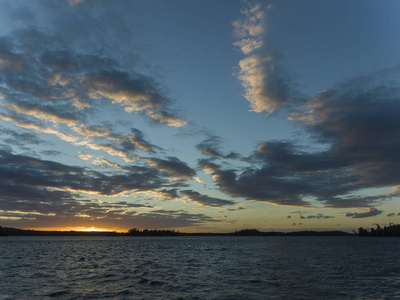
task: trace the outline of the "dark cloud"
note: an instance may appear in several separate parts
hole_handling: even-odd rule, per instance
[[[387,214],[388,217],[392,217],[396,215],[395,213],[391,213]]]
[[[4,49],[5,45],[0,44],[0,58],[1,62],[0,66],[0,70],[6,73],[8,73],[13,74],[22,72],[24,70],[26,62],[26,57],[22,56],[24,55],[14,54],[13,52]]]
[[[72,190],[97,193],[103,195],[118,195],[116,194],[132,191],[148,191],[162,187],[168,184],[168,181],[162,177],[158,170],[153,168],[137,167],[128,169],[128,173],[125,172],[108,176],[104,174],[79,167],[73,167],[55,162],[37,159],[32,157],[18,155],[14,155],[6,151],[0,151],[0,177],[3,182],[7,182],[14,185],[24,185],[34,187],[54,188],[66,190]]]
[[[132,131],[133,135],[129,134],[125,134],[123,135],[124,141],[120,144],[127,150],[134,150],[137,148],[150,152],[155,152],[155,149],[162,149],[158,147],[154,145],[153,145],[147,141],[146,140],[144,135],[143,132],[138,129],[134,128],[131,128],[131,133]]]
[[[179,197],[178,190],[176,189],[161,189],[163,190],[158,190],[157,193],[158,193],[164,197],[168,199],[175,199]]]
[[[200,225],[211,222],[220,222],[203,214],[192,214],[182,210],[178,211],[158,210],[144,213],[132,210],[132,208],[143,208],[139,205],[135,206],[122,204],[102,205],[93,201],[79,202],[75,201],[70,203],[63,203],[59,205],[40,205],[35,212],[33,207],[25,207],[21,205],[18,211],[2,211],[3,218],[2,223],[3,226],[18,227],[26,228],[55,227],[63,228],[68,227],[78,227],[117,228],[143,228],[176,228]]]
[[[210,136],[210,137],[206,139],[197,145],[195,146],[198,150],[202,151],[202,153],[208,156],[217,157],[215,158],[220,158],[224,157],[219,148],[222,139],[216,136]]]
[[[307,206],[310,205],[299,197],[306,190],[312,190],[312,183],[302,182],[295,178],[284,178],[274,177],[274,171],[269,169],[247,169],[238,176],[236,170],[223,170],[217,165],[206,160],[201,160],[200,164],[206,172],[212,173],[214,180],[218,185],[222,191],[230,195],[256,201],[267,202],[279,205],[300,206]]]
[[[65,50],[46,51],[41,54],[40,58],[40,62],[50,68],[56,72],[62,72],[67,78],[81,72],[92,72],[104,69],[113,68],[117,62],[115,60],[109,57],[107,58],[98,56],[91,54],[80,54]]]
[[[294,212],[289,213],[292,214],[298,214],[300,219],[325,219],[336,218],[333,216],[327,216],[321,213],[316,214],[312,215],[308,215],[307,217],[302,214],[309,214],[309,212],[296,211]],[[291,218],[291,215],[288,215],[287,218]]]
[[[231,205],[236,204],[235,202],[228,200],[220,199],[201,194],[198,192],[191,190],[184,190],[179,192],[181,193],[180,194],[187,199],[196,203],[203,206],[214,207],[221,207],[227,205]]]
[[[118,107],[128,113],[138,113],[152,121],[178,127],[187,124],[172,107],[172,101],[155,72],[149,72],[150,66],[141,60],[136,43],[132,39],[140,33],[133,24],[140,15],[132,3],[126,3],[123,9],[130,10],[130,14],[121,14],[120,9],[110,3],[99,2],[94,12],[92,6],[82,3],[79,7],[69,6],[67,1],[45,3],[31,2],[22,5],[6,3],[1,13],[11,28],[4,36],[0,37],[0,95],[2,99],[0,118],[30,133],[25,133],[4,129],[0,131],[3,143],[8,144],[0,153],[1,209],[22,212],[17,218],[35,218],[36,225],[46,221],[46,227],[57,222],[64,223],[63,218],[70,218],[72,224],[88,217],[94,223],[97,217],[104,221],[100,227],[111,220],[128,224],[132,219],[147,225],[151,222],[161,227],[199,224],[212,219],[202,215],[193,215],[186,212],[141,214],[131,209],[151,209],[151,206],[121,202],[113,203],[91,201],[87,202],[82,195],[116,196],[141,192],[155,192],[170,200],[179,197],[177,187],[182,187],[184,180],[192,179],[196,172],[185,163],[174,157],[164,159],[156,157],[142,159],[133,153],[145,151],[155,155],[160,148],[149,142],[143,132],[135,128],[123,134],[115,130],[111,124],[90,124],[88,120],[95,120],[103,108]],[[44,141],[37,138],[36,133],[53,135],[76,146],[87,147],[91,154],[83,157],[90,160],[100,171],[39,159],[32,156],[12,154],[11,149],[27,149],[24,144],[44,145]],[[126,162],[124,167],[92,152],[97,151],[121,158]],[[48,149],[39,151],[41,155],[52,156],[60,154],[56,150]],[[100,166],[117,168],[104,173]]]
[[[18,104],[11,104],[7,106],[8,109],[18,114],[37,117],[35,118],[40,119],[46,120],[50,122],[57,123],[62,123],[71,126],[75,125],[79,121],[69,107],[60,105],[56,107],[44,105],[40,105],[23,102],[19,102]]]
[[[269,142],[260,143],[256,152],[255,157],[264,161],[269,164],[273,164],[286,172],[308,172],[319,171],[327,169],[339,168],[344,165],[332,154],[328,151],[309,153],[303,151],[293,143],[288,141],[273,141]]]
[[[107,175],[79,167],[75,167],[22,155],[15,155],[3,149],[0,153],[0,208],[4,223],[1,225],[22,227],[83,226],[112,227],[127,228],[135,226],[142,228],[170,228],[188,226],[210,222],[218,222],[212,218],[202,214],[192,214],[185,211],[164,211],[138,212],[137,209],[152,209],[154,206],[123,201],[113,202],[101,201],[95,199],[87,200],[85,195],[96,194],[110,196],[126,192],[151,192],[155,190],[172,198],[177,198],[177,189],[163,188],[168,185],[168,180],[163,177],[157,169],[149,167],[132,166],[112,175]]]
[[[0,185],[1,192],[0,201],[1,205],[0,206],[1,210],[8,211],[6,210],[15,211],[29,212],[54,213],[58,212],[69,206],[79,198],[79,196],[71,192],[51,190],[42,187],[23,185],[14,184],[7,182],[1,182]]]
[[[366,211],[361,213],[348,213],[347,212],[346,217],[356,218],[360,218],[371,217],[376,216],[382,213],[384,211],[379,210],[375,208],[370,208]]]
[[[168,157],[168,159],[150,158],[143,158],[143,160],[160,171],[167,173],[170,178],[179,179],[191,180],[197,173],[185,163],[175,157]]]
[[[324,219],[335,218],[332,216],[325,216],[322,214],[318,214],[316,215],[311,215],[307,216],[307,219]]]
[[[387,77],[397,78],[400,70],[392,69],[378,79],[373,76],[355,79],[341,84],[334,89],[322,92],[308,102],[303,112],[292,113],[290,120],[298,122],[307,129],[321,150],[312,150],[298,145],[290,141],[271,141],[260,143],[256,151],[248,159],[252,166],[239,169],[226,169],[209,159],[200,160],[200,164],[204,171],[212,174],[215,181],[222,191],[232,196],[242,197],[249,200],[267,202],[279,205],[302,206],[313,206],[314,202],[329,207],[341,208],[360,207],[371,207],[396,196],[396,193],[372,196],[360,196],[361,191],[370,188],[392,187],[400,184],[400,155],[398,151],[400,147],[400,119],[397,113],[400,109],[400,87]],[[214,142],[204,142],[197,147],[201,149],[214,149],[213,156],[223,157],[217,147],[212,148]]]
[[[158,94],[157,91],[154,80],[143,75],[137,74],[131,74],[114,70],[93,73],[89,73],[85,75],[82,81],[82,86],[87,94],[92,98],[106,97],[124,106],[126,111],[140,111],[146,109],[156,109],[164,107],[167,100]]]
[[[220,148],[221,146],[221,138],[216,136],[209,136],[209,137],[197,145],[196,144],[196,148],[202,152],[205,155],[215,158],[239,159],[240,157],[239,153],[231,152],[225,155]]]
[[[238,207],[230,209],[225,209],[228,211],[233,211],[244,210],[245,208],[238,206]]]
[[[61,152],[53,150],[46,150],[44,151],[40,151],[40,153],[46,156],[57,156],[63,153],[61,153]]]
[[[396,137],[400,134],[400,120],[396,112],[400,110],[400,86],[391,84],[389,80],[385,81],[383,77],[379,79],[366,77],[341,84],[336,89],[322,92],[309,102],[308,106],[312,108],[311,112],[293,115],[294,119],[301,120],[306,123],[307,128],[319,142],[330,144],[330,162],[337,162],[339,166],[346,167],[361,178],[364,184],[377,187],[398,185],[400,178],[399,167],[400,167],[398,150],[400,142]],[[395,79],[398,75],[399,69],[390,73]]]
[[[144,135],[139,129],[131,128],[132,135],[128,133],[124,134],[120,134],[112,130],[111,126],[109,127],[98,125],[87,125],[83,124],[72,128],[74,132],[78,134],[80,139],[84,140],[87,146],[92,149],[105,151],[112,155],[116,155],[126,159],[138,157],[130,157],[130,155],[138,150],[154,153],[161,148],[152,144],[145,139]],[[97,144],[90,144],[89,141],[93,141]],[[107,143],[100,143],[106,139]]]
[[[6,36],[0,37],[0,56],[1,62],[0,73],[3,84],[1,88],[5,101],[12,103],[24,101],[23,106],[31,105],[35,110],[81,121],[92,111],[88,108],[99,105],[100,99],[105,99],[121,106],[129,113],[138,112],[156,122],[178,127],[187,124],[171,107],[171,101],[164,89],[155,78],[137,72],[140,60],[135,50],[138,46],[130,41],[136,35],[133,31],[134,18],[128,18],[113,5],[104,3],[96,5],[96,11],[104,13],[99,15],[86,5],[80,6],[79,13],[62,1],[58,4],[46,5],[37,2],[18,8],[8,5],[4,5],[4,18],[10,18],[13,30]],[[134,14],[136,10],[132,4],[127,3],[123,6]],[[111,29],[116,30],[113,34],[105,34]],[[118,40],[119,46],[113,43]],[[143,70],[143,64],[139,69]]]
[[[2,137],[5,144],[10,144],[15,145],[22,146],[26,144],[33,144],[37,145],[40,144],[44,144],[45,142],[36,135],[32,133],[26,133],[18,132],[14,130],[3,128],[0,127],[0,136]]]

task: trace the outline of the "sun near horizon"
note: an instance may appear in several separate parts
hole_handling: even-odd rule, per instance
[[[106,228],[101,228],[92,226],[90,227],[81,226],[77,226],[75,227],[45,227],[31,228],[33,227],[27,228],[20,228],[24,230],[46,231],[71,231],[92,232],[115,232],[113,231],[120,232],[128,231],[123,229],[117,228],[118,229],[112,228],[114,229]]]

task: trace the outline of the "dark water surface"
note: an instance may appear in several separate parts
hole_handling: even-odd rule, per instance
[[[0,299],[166,299],[400,299],[400,238],[315,237],[1,237],[0,242]]]

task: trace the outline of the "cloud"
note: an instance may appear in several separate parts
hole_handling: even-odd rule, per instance
[[[185,163],[175,157],[168,157],[168,159],[152,158],[141,158],[145,161],[150,165],[154,167],[160,171],[168,173],[168,177],[175,179],[180,179],[191,180],[197,173]]]
[[[398,185],[400,181],[398,148],[400,147],[400,142],[396,137],[400,132],[400,121],[396,113],[400,109],[399,96],[400,87],[390,81],[399,76],[399,69],[393,69],[385,72],[350,80],[339,85],[334,89],[323,91],[308,102],[304,112],[293,114],[291,119],[304,123],[309,131],[318,142],[330,145],[329,153],[331,158],[331,164],[337,162],[339,166],[351,169],[353,174],[359,176],[361,182],[368,186],[381,187]]]
[[[49,134],[54,135],[58,137],[62,140],[72,143],[76,143],[79,139],[73,135],[64,133],[50,127],[46,127],[40,123],[38,122],[27,121],[20,116],[16,116],[9,114],[4,114],[0,113],[0,120],[11,122],[16,126],[24,129],[31,130],[36,132]]]
[[[136,71],[142,69],[131,63],[137,56],[133,43],[128,42],[134,35],[130,26],[134,19],[125,17],[112,4],[100,3],[95,8],[106,13],[101,18],[85,5],[80,6],[80,11],[61,2],[46,6],[37,2],[25,6],[24,11],[5,5],[4,11],[10,11],[6,18],[10,17],[11,29],[5,37],[0,37],[0,71],[3,83],[1,89],[5,101],[12,104],[8,107],[15,112],[54,122],[61,122],[71,126],[92,112],[91,108],[101,106],[100,99],[105,99],[118,106],[128,113],[137,112],[153,121],[175,127],[185,126],[188,122],[180,117],[172,107],[171,100],[157,79]],[[126,45],[115,50],[111,40],[118,40],[119,45]],[[66,108],[79,108],[71,111],[71,115],[65,115]],[[115,29],[115,34],[111,35],[102,33]],[[125,3],[127,9],[132,9],[133,4]],[[40,18],[32,11],[41,11]],[[71,1],[76,5],[80,1]],[[126,28],[123,32],[119,28]]]
[[[348,213],[347,212],[346,217],[357,218],[373,217],[382,213],[384,211],[379,210],[375,208],[370,208],[366,211],[361,213]]]
[[[0,205],[3,224],[7,226],[30,227],[82,226],[90,223],[91,226],[128,228],[135,226],[141,228],[170,228],[188,226],[219,221],[203,214],[192,214],[182,210],[178,211],[169,211],[155,210],[143,213],[137,210],[143,209],[152,210],[154,206],[124,201],[113,202],[98,200],[94,198],[86,199],[94,195],[111,196],[126,195],[138,193],[158,193],[168,199],[178,198],[177,188],[170,188],[170,186],[180,186],[165,177],[160,171],[152,167],[131,166],[117,169],[110,176],[100,172],[23,155],[15,155],[5,150],[0,150]],[[81,156],[92,160],[93,156]],[[94,157],[100,161],[100,157]],[[100,162],[105,163],[105,159]]]
[[[212,175],[215,182],[223,192],[229,195],[237,197],[242,197],[249,200],[272,203],[277,205],[300,206],[310,206],[307,202],[303,201],[300,197],[302,190],[307,187],[307,183],[302,183],[297,180],[297,182],[293,182],[292,178],[275,178],[269,175],[269,170],[262,170],[248,169],[241,173],[241,175],[237,175],[235,170],[224,170],[219,166],[206,160],[200,160],[200,164],[206,172],[210,172]]]
[[[82,125],[74,127],[73,126],[73,130],[82,136],[86,138],[101,137],[110,137],[113,139],[117,139],[119,138],[115,137],[110,128],[103,126],[88,125],[82,124]]]
[[[117,173],[109,176],[104,174],[79,167],[73,167],[58,163],[21,155],[14,155],[7,151],[3,150],[0,153],[0,179],[4,182],[14,185],[18,185],[68,191],[91,193],[108,196],[115,196],[122,193],[145,191],[150,191],[168,185],[168,180],[163,177],[157,169],[143,167],[129,168],[120,173]]]
[[[21,195],[15,195],[19,198],[12,201],[4,201],[4,196],[0,196],[2,207],[0,211],[3,226],[18,227],[26,228],[55,227],[63,228],[68,227],[87,227],[89,223],[90,226],[102,228],[116,228],[117,230],[126,229],[134,227],[141,228],[175,228],[199,225],[206,223],[219,221],[203,214],[192,214],[182,210],[177,211],[167,210],[153,210],[151,206],[121,202],[108,202],[92,200],[68,200],[64,199],[57,203],[48,203],[45,199],[57,196],[55,192],[47,192],[40,194],[44,200],[40,203],[35,199],[21,201]],[[152,210],[147,212],[139,212],[138,209]],[[36,187],[30,190],[35,191]],[[36,196],[40,195],[36,192]]]
[[[71,129],[83,137],[80,138],[85,141],[83,141],[78,144],[85,145],[89,148],[96,149],[103,148],[103,150],[107,150],[106,144],[108,147],[108,153],[113,155],[117,155],[129,160],[130,159],[134,159],[136,158],[128,153],[133,152],[138,149],[154,153],[156,149],[161,149],[145,140],[144,134],[139,130],[131,127],[131,132],[134,134],[119,134],[115,132],[110,128],[104,126],[94,125],[88,125],[82,124]],[[102,138],[106,138],[109,142],[118,143],[121,148],[115,147],[108,143],[99,144],[93,145],[88,141],[92,141],[93,138],[97,139]]]
[[[237,77],[241,80],[242,84],[246,91],[245,96],[247,100],[251,103],[252,110],[256,112],[263,112],[272,113],[288,102],[291,96],[290,86],[285,76],[281,75],[276,63],[272,57],[267,57],[261,54],[255,54],[242,59],[239,63],[240,68]]]
[[[59,113],[51,107],[40,107],[28,104],[18,103],[20,104],[12,104],[7,106],[10,110],[18,114],[22,114],[36,117],[36,118],[48,121],[55,123],[62,123],[71,126],[75,125],[77,123],[77,119],[71,115],[69,116],[65,114],[63,115]]]
[[[244,167],[238,170],[232,169],[225,169],[209,160],[203,159],[199,161],[200,165],[206,173],[210,173],[218,187],[226,194],[237,197],[242,197],[248,200],[264,202],[279,205],[305,207],[310,207],[318,204],[328,207],[367,207],[396,195],[384,195],[364,197],[353,195],[358,191],[372,187],[363,181],[360,175],[347,167],[346,159],[335,155],[329,151],[315,152],[308,152],[302,151],[291,142],[266,142],[260,144],[249,161],[253,161],[251,166]]]
[[[311,215],[307,216],[307,219],[327,219],[334,218],[334,216],[326,216],[322,214],[318,214],[316,215]]]
[[[243,18],[234,21],[232,24],[234,27],[234,36],[238,38],[245,38],[249,36],[252,37],[258,37],[264,33],[265,29],[265,18],[266,16],[264,8],[261,3],[254,3],[246,2],[247,6],[242,8],[241,11]]]
[[[182,190],[184,191],[180,191],[180,194],[185,197],[185,198],[198,204],[202,206],[213,207],[221,207],[227,205],[232,205],[236,204],[235,202],[228,200],[220,199],[201,194],[195,191],[191,190]]]
[[[240,206],[238,206],[238,207],[230,209],[225,209],[228,211],[234,211],[242,210],[246,209]]]
[[[254,51],[255,50],[260,48],[263,46],[263,42],[262,40],[254,39],[246,38],[248,39],[243,39],[234,43],[234,46],[238,46],[243,53],[243,54],[247,55]]]
[[[177,117],[165,110],[169,101],[157,91],[157,85],[152,78],[143,75],[117,71],[104,71],[96,73],[90,73],[85,75],[81,82],[83,89],[91,99],[109,98],[114,103],[121,104],[126,112],[130,112],[145,111],[147,115],[161,123],[166,123],[171,126],[178,127],[185,125],[186,121]]]
[[[266,112],[269,114],[273,113],[290,101],[294,99],[297,94],[291,81],[290,77],[279,62],[277,55],[268,50],[270,48],[266,39],[265,35],[267,12],[268,6],[266,7],[259,3],[252,3],[246,2],[247,6],[241,10],[243,17],[233,22],[234,30],[234,37],[242,38],[234,43],[246,57],[240,60],[239,65],[239,70],[236,75],[245,90],[245,97],[251,104],[252,110],[259,113]]]
[[[9,51],[4,49],[2,51],[0,48],[0,70],[13,74],[22,72],[24,69],[25,62],[26,58],[22,55],[15,54]]]
[[[395,213],[391,213],[387,214],[388,217],[392,217],[396,215]]]
[[[165,189],[154,191],[152,192],[154,193],[159,196],[160,196],[169,200],[178,198],[179,197],[178,190],[175,188],[171,188],[173,189]]]
[[[0,127],[0,136],[2,136],[5,144],[10,144],[14,145],[23,146],[26,144],[44,144],[45,142],[36,135],[31,133],[21,133],[14,130],[3,128]]]
[[[134,134],[124,134],[123,136],[126,140],[121,144],[126,148],[130,148],[128,149],[137,148],[150,152],[155,152],[155,148],[159,148],[145,140],[145,138],[143,132],[135,128],[131,128],[131,132]]]
[[[48,156],[58,156],[63,153],[61,153],[61,152],[53,150],[42,150],[44,151],[40,151],[40,155],[41,154]]]
[[[291,218],[292,216],[290,215],[294,214],[298,214],[300,219],[325,219],[336,218],[333,216],[327,216],[321,213],[311,215],[310,212],[306,211],[295,211],[293,212],[289,212],[289,214],[287,217],[287,218]],[[307,216],[307,217],[303,215],[306,214]]]
[[[97,166],[101,166],[105,165],[112,168],[117,169],[122,169],[124,168],[120,165],[116,163],[111,162],[103,157],[97,156],[92,162],[93,164]]]
[[[236,159],[240,158],[240,157],[239,153],[231,152],[225,155],[220,148],[221,146],[221,138],[216,136],[209,136],[209,137],[200,143],[196,145],[196,148],[201,151],[204,155],[215,158],[221,158]]]
[[[371,207],[398,196],[395,188],[400,182],[399,148],[400,120],[396,112],[400,111],[399,96],[400,87],[394,79],[400,77],[398,67],[367,76],[352,79],[336,85],[333,89],[322,92],[309,100],[303,108],[290,116],[290,121],[295,121],[307,131],[315,145],[314,149],[298,145],[292,141],[269,141],[259,143],[256,150],[247,160],[250,165],[237,169],[228,169],[212,161],[212,157],[224,157],[212,143],[203,143],[199,145],[200,149],[211,149],[215,152],[208,151],[210,158],[198,161],[203,171],[212,175],[215,182],[222,191],[229,195],[255,201],[267,202],[272,204],[304,207],[321,205],[334,208]],[[367,196],[363,192],[371,188],[387,188],[388,186],[394,189],[392,193]]]
[[[78,157],[82,159],[83,160],[87,161],[91,159],[93,156],[91,154],[81,153],[82,154],[78,154]]]
[[[179,127],[183,126],[187,124],[187,121],[179,117],[175,116],[171,113],[163,111],[158,111],[160,112],[149,110],[146,113],[146,115],[150,116],[152,119],[157,121],[160,123],[165,123],[169,126],[175,127]]]

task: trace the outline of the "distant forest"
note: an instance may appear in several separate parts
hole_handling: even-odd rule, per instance
[[[389,224],[391,225],[382,227],[376,224],[376,228],[365,229],[362,227],[358,228],[358,233],[351,234],[343,231],[306,231],[284,232],[279,232],[273,231],[265,232],[254,229],[245,229],[229,233],[185,233],[173,230],[146,229],[142,230],[135,228],[128,230],[128,232],[118,232],[104,231],[100,232],[94,231],[89,232],[85,231],[44,231],[28,230],[4,227],[0,226],[0,236],[400,236],[400,224]]]

